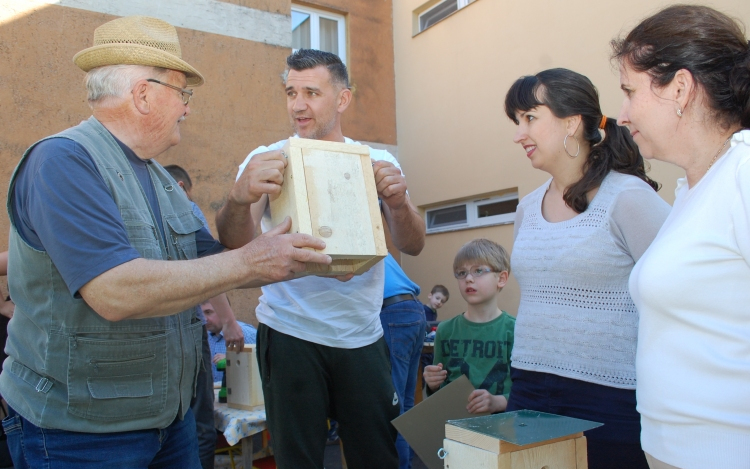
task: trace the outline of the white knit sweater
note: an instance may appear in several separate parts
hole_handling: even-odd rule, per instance
[[[511,266],[520,285],[521,297],[515,331],[515,342],[512,354],[512,366],[519,369],[550,373],[597,384],[633,390],[636,384],[635,361],[638,315],[628,290],[628,279],[634,265],[654,238],[670,209],[651,187],[637,177],[611,172],[604,180],[586,211],[569,220],[551,224],[542,217],[541,204],[551,180],[528,195],[520,202],[516,216],[516,237],[512,253]]]
[[[679,181],[674,208],[658,235],[630,276],[630,290],[641,315],[637,356],[637,407],[642,416],[642,448],[656,458],[683,469],[750,469],[750,129],[734,134],[730,150],[714,164],[703,178],[690,189],[683,179]]]

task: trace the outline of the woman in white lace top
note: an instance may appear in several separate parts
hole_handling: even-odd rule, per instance
[[[669,212],[669,205],[656,194],[659,185],[646,176],[643,160],[628,131],[602,115],[595,86],[584,76],[566,69],[554,69],[517,79],[505,98],[506,115],[518,125],[514,140],[522,146],[533,167],[549,173],[553,178],[522,199],[516,212],[515,239],[511,260],[521,291],[512,362],[513,386],[507,410],[530,409],[601,422],[606,425],[587,433],[590,469],[648,467],[639,443],[640,428],[635,399],[635,360],[638,314],[628,291],[628,279],[634,265],[650,244]]]
[[[625,95],[619,121],[628,127],[644,156],[676,164],[685,170],[686,177],[679,180],[673,209],[652,245],[635,267],[630,278],[630,291],[640,314],[636,361],[638,409],[641,415],[641,441],[652,468],[707,469],[750,469],[750,48],[744,28],[737,21],[713,9],[695,5],[677,5],[665,9],[644,20],[624,38],[612,42],[620,67],[620,83]]]

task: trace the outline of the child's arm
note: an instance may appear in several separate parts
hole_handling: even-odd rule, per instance
[[[434,344],[435,344],[433,364],[425,367],[423,375],[427,393],[428,396],[438,390],[442,384],[447,378],[448,371],[443,369],[443,361],[444,359],[442,351],[441,340],[443,339],[444,329],[439,326],[436,332]]]
[[[493,413],[505,411],[508,402],[505,396],[501,395],[494,395],[483,389],[475,390],[470,394],[468,401],[467,410],[473,414],[487,412]]]
[[[438,390],[447,377],[447,370],[443,370],[443,366],[441,362],[436,365],[430,365],[425,367],[423,375],[424,380],[430,391],[434,392]]]

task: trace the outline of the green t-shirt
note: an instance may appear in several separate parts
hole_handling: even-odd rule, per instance
[[[465,374],[476,389],[485,389],[494,395],[503,395],[508,398],[511,390],[510,360],[514,339],[515,318],[504,312],[498,318],[486,323],[476,323],[468,321],[462,314],[439,324],[436,334],[435,345],[434,364],[443,363],[443,369],[448,371],[447,379],[440,387],[444,386]]]

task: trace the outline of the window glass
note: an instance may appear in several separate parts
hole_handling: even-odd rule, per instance
[[[510,199],[512,200],[501,201],[484,204],[478,204],[476,208],[478,218],[483,218],[510,213],[514,213],[518,204],[518,199]]]
[[[467,229],[480,227],[513,223],[517,206],[519,200],[517,190],[509,189],[505,194],[479,199],[470,200],[463,203],[453,202],[449,205],[427,209],[425,213],[426,233],[435,233]]]
[[[291,12],[292,42],[292,47],[294,51],[304,48],[309,49],[315,49],[333,53],[339,56],[346,65],[346,31],[345,16],[334,12],[319,10],[305,6],[293,4]]]
[[[339,43],[338,34],[338,21],[326,18],[320,17],[320,50],[333,53],[339,55],[338,45]]]
[[[452,207],[430,211],[428,213],[428,228],[440,228],[464,224],[467,222],[467,217],[466,204]]]
[[[457,0],[447,0],[440,3],[424,13],[419,17],[420,25],[420,30],[424,30],[428,28],[452,13],[458,11],[458,4]]]
[[[293,10],[292,11],[292,48],[294,49],[311,48],[311,25],[310,14]]]

